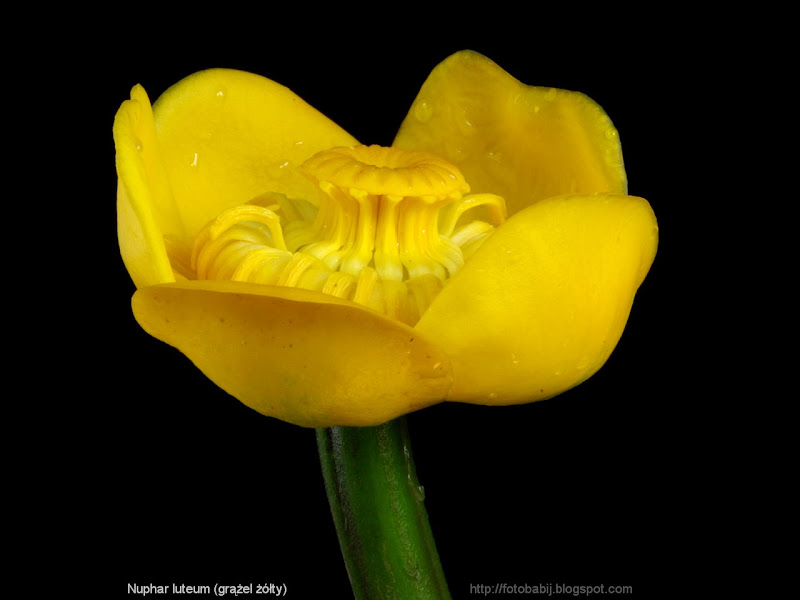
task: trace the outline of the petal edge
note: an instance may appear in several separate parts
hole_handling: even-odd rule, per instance
[[[260,75],[232,69],[209,69],[192,74],[172,86],[161,95],[153,106],[156,129],[178,208],[190,239],[205,224],[225,209],[244,203],[266,192],[277,192],[291,197],[312,200],[317,191],[314,185],[295,170],[301,163],[320,150],[358,143],[353,137],[286,87]]]
[[[604,364],[620,338],[632,306],[634,296],[654,260],[658,241],[657,221],[650,206],[645,199],[619,195],[573,196],[549,198],[515,215],[493,233],[436,298],[415,328],[435,339],[451,359],[455,383],[447,400],[486,404],[518,404],[552,397],[586,380]]]
[[[131,91],[130,99],[123,103],[115,116],[113,134],[116,151],[116,167],[118,178],[117,203],[117,221],[118,237],[122,258],[136,286],[139,287],[172,281],[174,277],[164,245],[163,234],[170,231],[178,233],[181,228],[180,221],[174,211],[174,205],[157,146],[151,104],[144,89],[138,84]]]
[[[224,281],[190,281],[138,289],[132,301],[135,317],[147,333],[179,349],[216,384],[257,412],[306,427],[325,427],[337,425],[362,426],[375,425],[444,400],[452,381],[448,358],[426,335],[350,302],[304,290]]]
[[[393,145],[399,148],[426,151],[445,158],[460,168],[474,193],[493,193],[504,196],[510,215],[545,198],[568,193],[627,193],[627,182],[618,134],[610,119],[600,106],[586,95],[578,92],[523,84],[488,58],[474,51],[466,50],[451,55],[435,67],[421,88],[398,132]]]

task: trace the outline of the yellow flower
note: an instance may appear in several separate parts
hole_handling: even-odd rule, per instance
[[[443,400],[498,405],[530,402],[554,396],[584,381],[602,366],[621,337],[636,292],[655,257],[658,225],[647,201],[628,194],[617,130],[599,106],[580,93],[524,85],[482,55],[464,50],[437,65],[421,89],[390,149],[361,144],[282,85],[253,74],[221,69],[198,72],[168,89],[152,107],[142,86],[135,86],[114,122],[118,178],[118,232],[122,258],[137,288],[132,303],[136,319],[147,332],[180,350],[220,387],[260,413],[305,426],[374,425]]]

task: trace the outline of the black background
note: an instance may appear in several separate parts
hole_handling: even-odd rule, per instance
[[[89,521],[100,526],[103,541],[96,546],[111,577],[104,597],[126,596],[127,584],[286,583],[290,598],[352,597],[324,491],[313,431],[261,416],[216,388],[184,356],[140,330],[129,309],[133,286],[122,263],[116,241],[114,150],[111,129],[115,112],[134,84],[142,83],[152,99],[186,75],[211,66],[249,70],[281,82],[363,142],[388,145],[430,69],[451,53],[466,47],[481,52],[525,83],[584,91],[604,107],[619,130],[631,194],[648,198],[659,220],[662,238],[656,260],[637,296],[624,336],[606,365],[589,381],[553,400],[513,408],[442,404],[408,416],[419,478],[425,488],[427,510],[453,598],[470,598],[470,584],[631,585],[636,597],[650,597],[674,584],[693,565],[678,548],[703,543],[686,537],[685,514],[696,511],[695,476],[685,461],[695,428],[692,415],[700,390],[685,377],[697,368],[687,357],[682,315],[697,299],[680,268],[693,234],[685,215],[699,193],[687,167],[703,151],[701,138],[686,139],[696,113],[706,111],[706,87],[713,87],[713,57],[687,48],[696,33],[688,26],[657,36],[657,18],[640,19],[635,26],[596,22],[580,30],[514,18],[454,20],[379,16],[358,21],[338,20],[277,16],[176,26],[155,18],[124,29],[112,18],[98,39],[69,38],[78,55],[51,96],[77,98],[82,110],[68,121],[66,137],[81,136],[91,150],[83,167],[91,186],[80,202],[88,214],[87,249],[80,245],[83,292],[72,287],[71,298],[81,297],[93,343],[78,355],[66,387],[81,389],[86,416],[79,437],[89,492],[82,502]]]

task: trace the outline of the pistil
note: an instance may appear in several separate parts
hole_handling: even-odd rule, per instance
[[[374,261],[376,270],[384,281],[403,281],[403,266],[399,257],[398,224],[399,215],[398,207],[404,198],[391,194],[386,194],[382,199],[379,210],[375,244]]]
[[[464,265],[464,261],[505,218],[504,199],[491,194],[466,195],[470,190],[458,168],[433,155],[374,146],[360,146],[351,148],[336,148],[316,154],[300,170],[320,187],[322,200],[314,216],[308,216],[307,203],[267,193],[247,204],[224,211],[198,234],[191,255],[191,270],[198,279],[226,279],[309,289],[355,301],[413,326],[446,283]],[[464,213],[479,206],[488,207],[488,219],[462,224]],[[181,271],[188,272],[183,259]]]

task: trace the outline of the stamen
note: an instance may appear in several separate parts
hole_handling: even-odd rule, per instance
[[[371,304],[374,289],[379,280],[378,273],[373,269],[368,267],[364,267],[359,274],[356,291],[352,301],[360,304],[367,305]]]
[[[459,246],[465,259],[469,258],[488,237],[495,229],[492,225],[481,221],[474,221],[469,224],[462,227],[450,237],[450,241]]]
[[[250,204],[245,204],[228,209],[219,216],[208,230],[208,234],[212,240],[232,226],[242,222],[261,223],[265,225],[272,235],[272,246],[279,249],[286,250],[278,215],[272,210],[275,206],[268,208]]]
[[[299,252],[293,255],[278,281],[276,285],[290,287],[298,287],[302,277],[306,271],[316,266],[319,268],[315,261],[320,262],[312,256]]]
[[[469,187],[458,169],[444,160],[428,154],[374,146],[359,146],[351,148],[336,148],[318,153],[301,166],[301,171],[318,185],[321,199],[291,199],[276,193],[266,193],[245,204],[224,211],[198,234],[191,252],[176,245],[170,253],[176,274],[201,279],[228,279],[253,283],[304,288],[356,302],[413,326],[450,278],[463,266],[464,262],[505,218],[504,199],[492,194],[467,194]],[[481,206],[490,223],[480,219],[462,225],[464,213]]]
[[[270,285],[275,285],[292,257],[291,253],[265,246],[255,246],[241,262],[231,277],[232,280]]]
[[[440,234],[446,237],[450,236],[455,228],[456,224],[466,211],[482,206],[487,206],[489,217],[494,226],[498,226],[506,220],[507,216],[505,203],[503,198],[494,194],[483,193],[468,195],[459,201],[449,205],[443,213],[443,217],[440,221]]]
[[[224,280],[231,279],[237,268],[244,258],[252,249],[251,244],[246,241],[241,241],[237,240],[227,244],[216,253],[211,243],[208,246],[213,248],[206,255],[213,253],[213,261],[208,264],[212,268],[206,271],[204,278],[219,280]]]
[[[343,273],[333,272],[327,279],[322,289],[322,293],[342,298],[350,298],[355,292],[355,279],[350,275]]]
[[[384,314],[389,318],[410,324],[414,324],[419,320],[420,314],[415,303],[406,284],[400,281],[385,280],[381,283],[383,288]]]

